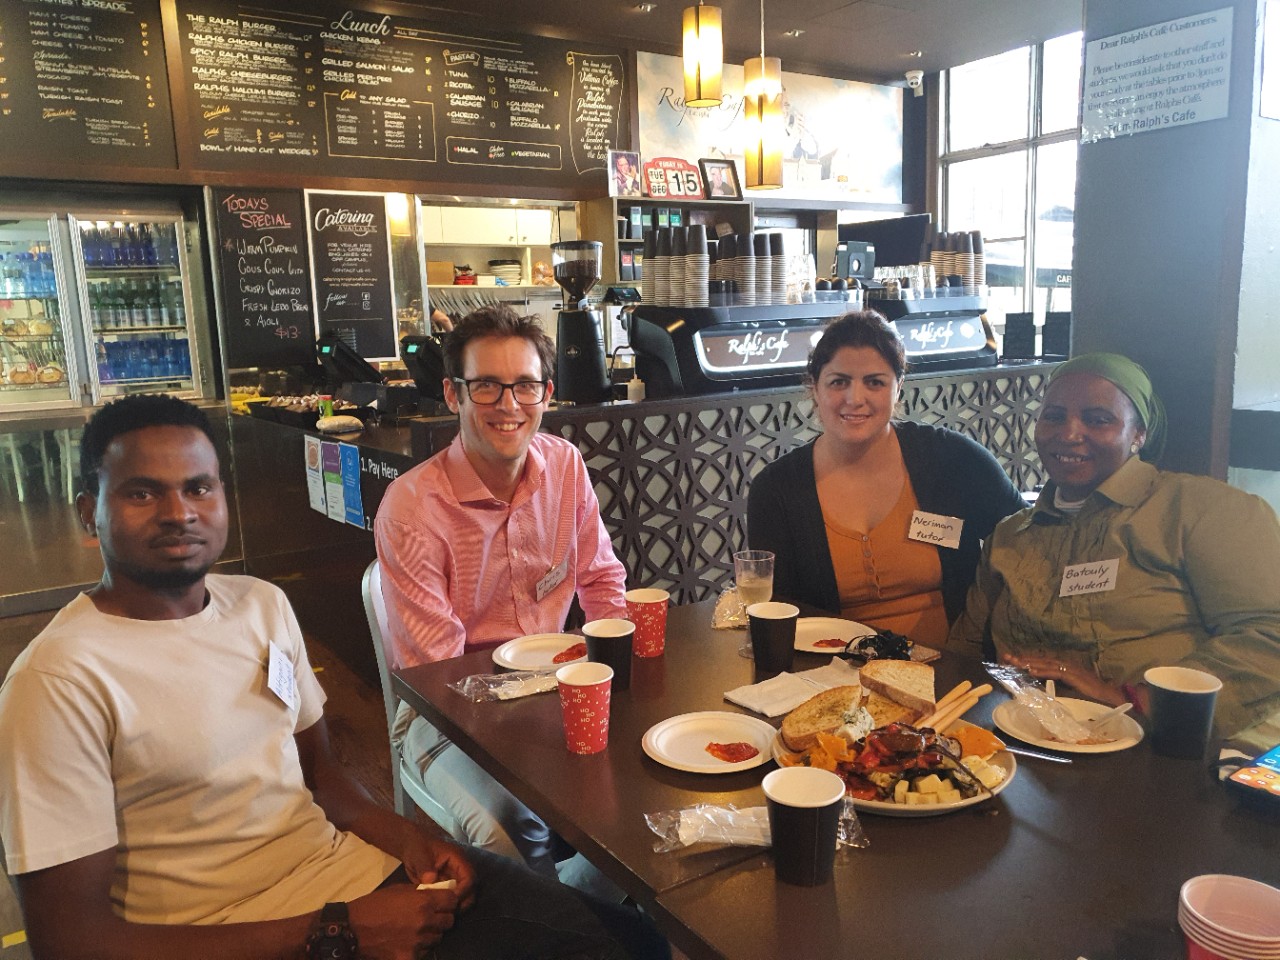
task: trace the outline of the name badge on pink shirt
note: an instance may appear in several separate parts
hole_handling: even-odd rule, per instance
[[[298,695],[292,660],[272,641],[269,646],[268,677],[268,687],[290,710],[297,709]]]
[[[567,552],[562,561],[554,567],[537,583],[536,590],[537,601],[541,601],[565,579],[568,568],[569,556]]]

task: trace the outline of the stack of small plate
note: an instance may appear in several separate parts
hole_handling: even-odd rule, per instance
[[[519,260],[490,260],[489,265],[493,274],[507,285],[519,285],[522,277],[522,268]]]
[[[1179,924],[1188,941],[1188,955],[1194,960],[1280,960],[1280,890],[1255,880],[1229,875],[1202,875],[1186,881],[1180,891],[1178,914]]]

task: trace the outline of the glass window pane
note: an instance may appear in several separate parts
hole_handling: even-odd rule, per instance
[[[949,100],[949,150],[956,151],[1029,137],[1028,108],[1030,92],[1030,47],[1024,47],[956,67],[948,71]]]
[[[1078,32],[1044,42],[1043,50],[1041,124],[1043,133],[1049,133],[1077,127],[1079,122],[1080,78],[1082,63],[1082,34]]]
[[[1034,251],[1037,287],[1070,288],[1073,247],[1073,222],[1076,172],[1077,142],[1072,141],[1038,147],[1036,157],[1036,217]]]
[[[980,229],[987,240],[1024,237],[1027,183],[1026,173],[1027,151],[1018,150],[1010,153],[951,164],[947,167],[947,206],[945,224],[948,231]]]

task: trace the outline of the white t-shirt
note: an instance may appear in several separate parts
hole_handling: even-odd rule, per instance
[[[293,735],[320,720],[325,697],[309,664],[298,624],[281,590],[255,578],[211,575],[205,579],[210,601],[199,614],[182,620],[143,621],[104,615],[85,594],[70,602],[16,660],[0,691],[0,825],[9,873],[18,874],[54,866],[114,847],[119,851],[111,894],[117,913],[134,922],[176,924],[252,921],[294,916],[368,893],[398,866],[396,859],[331,825],[305,785]],[[268,688],[269,645],[274,643],[293,665],[297,694],[292,708]]]

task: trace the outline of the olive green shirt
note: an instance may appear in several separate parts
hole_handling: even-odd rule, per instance
[[[1093,492],[1075,517],[1054,508],[1054,484],[1047,485],[1034,507],[1002,520],[986,543],[965,612],[953,625],[948,647],[980,655],[984,640],[990,639],[998,652],[1055,651],[1093,664],[1100,678],[1112,684],[1137,683],[1149,666],[1182,665],[1209,672],[1223,681],[1215,717],[1218,735],[1266,748],[1280,739],[1280,524],[1266,501],[1210,478],[1163,472],[1133,457]],[[1119,559],[1113,590],[1061,597],[1067,566]]]

